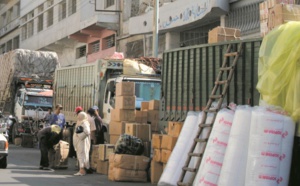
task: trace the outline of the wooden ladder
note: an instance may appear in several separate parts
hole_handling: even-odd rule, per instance
[[[200,167],[201,163],[211,131],[218,112],[220,110],[223,100],[226,95],[231,81],[234,74],[234,71],[239,57],[242,50],[242,43],[240,43],[236,52],[232,52],[232,44],[228,44],[227,50],[224,56],[223,62],[213,88],[207,104],[204,110],[203,109],[202,119],[198,129],[197,135],[194,140],[191,148],[188,154],[188,157],[183,168],[178,182],[177,183],[178,186],[188,186],[192,185],[195,178]],[[186,183],[183,181],[185,176],[188,171],[192,173],[191,179]],[[189,167],[190,162],[193,156],[198,159],[196,163],[195,167]],[[206,122],[208,113],[212,113],[213,117],[212,122],[208,123]],[[200,152],[195,152],[198,143],[201,144],[201,142],[204,146]],[[198,139],[203,132],[204,128],[207,128],[208,132],[204,138]],[[213,101],[217,101],[217,105],[215,108],[211,108]],[[227,72],[227,77],[224,81],[223,76],[224,72]],[[230,57],[233,57],[233,61],[230,63]],[[222,93],[217,95],[217,91]],[[222,90],[222,86],[224,86]]]
[[[14,71],[10,70],[9,75],[7,79],[7,84],[6,82],[5,86],[3,90],[0,90],[0,111],[4,112],[5,105],[7,101],[7,98],[10,93],[9,91],[11,90],[9,89],[11,85],[11,80],[13,77],[13,72]]]

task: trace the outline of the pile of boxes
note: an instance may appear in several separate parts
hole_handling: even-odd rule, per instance
[[[147,182],[147,171],[149,167],[150,159],[149,157],[143,156],[138,156],[122,154],[111,154],[109,158],[109,172],[108,179],[112,181],[121,181],[142,182]]]
[[[261,3],[260,4],[260,28],[261,36],[265,36],[268,32],[272,30],[278,26],[285,23],[289,21],[300,21],[300,15],[299,17],[300,11],[300,7],[299,5],[295,5],[295,0],[267,0]]]
[[[109,164],[108,159],[109,161],[109,156],[114,153],[115,147],[113,144],[102,144],[98,145],[94,145],[92,146],[92,150],[91,165],[92,169],[96,170],[97,172],[98,173],[106,175],[108,174]]]
[[[234,40],[238,40],[240,39],[241,31],[238,29],[234,28],[230,28],[218,26],[218,27],[215,28],[209,31],[208,36],[208,43],[215,43],[229,41]]]
[[[116,88],[115,109],[111,110],[111,121],[109,125],[109,129],[110,141],[111,144],[115,144],[117,141],[120,135],[125,133],[125,126],[127,122],[135,122],[135,91],[135,84],[132,82],[121,82],[123,83],[116,83]]]
[[[153,159],[151,163],[151,182],[154,184],[158,182],[163,170],[163,169],[167,163],[170,156],[175,146],[180,133],[183,126],[183,122],[169,122],[168,125],[168,134],[166,135],[157,134],[153,134],[152,139],[153,155]]]

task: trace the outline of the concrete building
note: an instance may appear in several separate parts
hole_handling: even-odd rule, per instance
[[[116,50],[116,44],[115,39],[119,21],[119,14],[116,12],[95,11],[95,6],[104,10],[116,10],[119,6],[113,1],[101,1],[97,2],[89,0],[41,0],[37,1],[33,0],[21,0],[21,21],[20,25],[21,29],[21,41],[20,48],[35,50],[48,50],[57,52],[61,65],[66,66],[86,63],[87,62],[92,62],[99,58],[103,58],[111,56]]]
[[[1,0],[0,3],[0,54],[7,52],[14,49],[19,48],[19,36],[20,32],[19,28],[20,6],[20,0]]]
[[[123,52],[126,57],[152,56],[153,1],[154,0],[38,0],[40,1],[32,0],[2,0],[0,6],[1,19],[0,44],[0,51],[4,52],[18,47],[26,49],[37,50],[48,50],[57,52],[62,66],[67,66],[92,62],[100,58],[110,57],[115,52]],[[160,0],[159,17],[159,44],[158,49],[160,58],[165,50],[181,47],[207,43],[209,30],[219,25],[242,29],[242,38],[256,37],[260,37],[259,26],[259,3],[263,0]],[[20,45],[15,41],[20,40]]]

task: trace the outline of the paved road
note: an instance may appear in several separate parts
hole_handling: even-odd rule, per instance
[[[38,149],[25,148],[12,145],[11,144],[9,150],[8,165],[7,169],[0,169],[0,185],[7,186],[61,186],[65,185],[80,186],[100,185],[123,186],[151,186],[151,183],[114,182],[108,181],[107,176],[94,173],[81,177],[73,176],[74,173],[76,173],[75,166],[75,159],[69,158],[69,168],[66,170],[55,170],[51,171],[41,170],[38,169],[40,154]]]

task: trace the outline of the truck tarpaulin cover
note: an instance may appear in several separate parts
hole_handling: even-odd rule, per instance
[[[296,122],[300,120],[300,51],[300,22],[288,22],[274,30],[264,37],[260,50],[259,56],[258,77],[259,78],[257,88],[261,95],[262,100],[271,105],[279,106],[286,110]]]
[[[15,95],[12,95],[14,90],[12,86],[8,86],[13,84],[13,77],[31,77],[35,74],[41,78],[51,78],[52,80],[56,68],[59,66],[57,54],[53,52],[31,51],[29,50],[17,49],[4,54],[0,55],[0,100],[5,100],[9,102],[11,95],[12,97]]]

